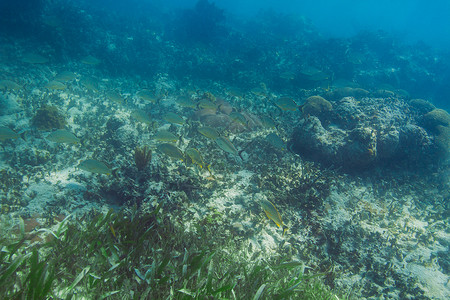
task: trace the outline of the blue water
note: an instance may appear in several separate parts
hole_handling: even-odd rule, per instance
[[[429,255],[419,263],[443,276],[439,287],[448,287],[448,237],[440,237],[441,231],[448,230],[450,116],[439,108],[450,111],[450,1],[348,0],[267,0],[255,1],[221,0],[0,0],[0,176],[2,210],[27,216],[35,212],[70,214],[106,206],[114,209],[153,204],[163,199],[169,206],[163,210],[178,212],[187,203],[202,210],[227,188],[243,193],[223,200],[224,215],[239,205],[249,212],[235,218],[250,226],[257,236],[262,228],[254,195],[267,193],[282,211],[284,220],[294,225],[286,238],[311,234],[315,238],[310,251],[323,270],[331,269],[330,261],[349,274],[365,276],[358,295],[373,298],[392,288],[390,298],[413,298],[425,292],[410,280],[422,271],[418,267],[410,271],[408,263],[422,260],[422,255],[414,256],[410,244],[423,247]],[[59,128],[74,134],[83,142],[75,144],[57,144],[47,138],[50,131]],[[142,167],[132,157],[136,150],[148,144],[153,151],[154,157]],[[177,148],[158,147],[162,142],[155,138],[157,131],[168,131],[175,136]],[[389,236],[379,248],[380,228],[405,230],[399,243]],[[394,283],[378,281],[389,273],[385,267],[395,262],[392,274],[402,276]],[[107,171],[92,167],[80,168],[80,163],[89,159],[105,163]],[[196,149],[205,157],[187,159],[188,148]],[[373,248],[382,250],[386,257],[374,263]],[[218,130],[205,137],[198,129],[205,126]],[[427,234],[422,223],[429,223],[433,231]],[[342,286],[353,291],[353,285],[348,281]],[[436,293],[448,294],[448,289],[439,288]],[[432,282],[433,275],[424,272],[424,276]],[[357,225],[370,220],[370,227]],[[329,285],[339,283],[330,277]],[[19,195],[28,200],[18,203]],[[53,198],[53,189],[61,191]]]
[[[378,68],[392,68],[394,77],[389,84],[406,90],[414,97],[424,98],[445,108],[449,108],[450,90],[447,83],[450,79],[449,55],[450,37],[450,2],[442,0],[430,1],[416,0],[408,1],[368,0],[364,1],[336,0],[298,1],[249,1],[225,0],[211,1],[204,12],[196,6],[197,1],[179,0],[166,1],[156,0],[107,1],[103,0],[85,1],[72,1],[64,0],[48,2],[41,0],[20,1],[4,0],[0,4],[0,32],[7,37],[32,37],[36,42],[55,48],[54,56],[62,60],[97,52],[109,55],[109,60],[118,64],[131,64],[124,69],[140,73],[144,72],[143,59],[154,71],[150,75],[166,70],[155,68],[155,62],[149,56],[155,55],[151,39],[156,38],[164,42],[179,42],[182,46],[197,47],[196,41],[209,46],[217,42],[217,49],[203,48],[205,53],[209,52],[224,64],[231,65],[236,58],[251,68],[252,59],[261,59],[264,55],[273,56],[272,49],[277,48],[287,54],[286,69],[298,68],[299,63],[315,64],[310,61],[293,61],[288,53],[293,51],[307,57],[311,51],[319,51],[312,60],[329,61],[318,68],[329,68],[339,77],[352,77],[351,70],[341,74],[336,69],[350,44],[360,43],[358,51],[365,56],[364,48],[377,52]],[[230,73],[242,71],[231,69],[213,78],[233,82]],[[208,70],[196,70],[188,76],[210,77]],[[60,29],[56,30],[47,24],[57,15]],[[305,44],[318,43],[307,49],[294,49],[296,42]],[[169,75],[187,76],[178,72],[186,67],[181,66],[169,71]],[[207,10],[212,7],[220,14],[219,18]],[[267,67],[266,73],[273,73],[279,69]],[[110,66],[110,72],[119,72],[115,66]],[[278,62],[274,61],[267,59],[264,63],[273,64]],[[114,51],[106,51],[113,43]],[[307,30],[308,36],[299,37]],[[180,60],[190,59],[179,56]],[[319,44],[326,45],[323,50]]]

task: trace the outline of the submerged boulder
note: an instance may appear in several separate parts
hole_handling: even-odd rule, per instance
[[[450,114],[446,111],[442,109],[435,109],[423,115],[423,126],[427,129],[434,131],[439,125],[446,126],[450,126]]]
[[[329,111],[325,123],[318,117],[311,114],[303,116],[293,134],[290,144],[290,149],[306,158],[320,162],[330,166],[340,166],[349,171],[362,170],[378,166],[407,167],[413,167],[434,165],[441,161],[442,156],[448,155],[450,135],[447,124],[446,111],[436,109],[426,114],[428,123],[434,125],[436,133],[428,132],[425,128],[413,123],[418,121],[413,118],[406,102],[398,100],[374,98],[366,98],[362,103],[351,97],[346,97],[333,103],[333,110]],[[319,113],[318,109],[312,112]]]
[[[304,114],[319,116],[323,114],[332,110],[332,104],[321,96],[312,96],[307,98],[305,103],[302,107],[302,110]]]

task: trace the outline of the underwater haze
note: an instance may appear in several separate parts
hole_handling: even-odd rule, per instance
[[[448,1],[346,0],[286,1],[188,0],[0,0],[0,299],[434,299],[450,300],[450,22]]]
[[[405,1],[401,0],[364,0],[360,1],[346,0],[311,0],[303,1],[287,0],[273,1],[269,0],[263,1],[222,1],[218,0],[217,5],[238,15],[252,15],[260,9],[269,9],[279,12],[301,15],[311,20],[314,25],[324,34],[329,37],[349,37],[363,30],[369,30],[373,31],[382,30],[390,33],[404,41],[411,42],[424,42],[434,47],[444,48],[450,46],[450,18],[450,2],[443,0],[430,1],[422,0]]]

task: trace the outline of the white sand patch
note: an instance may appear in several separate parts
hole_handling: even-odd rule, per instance
[[[27,211],[37,213],[43,213],[46,205],[50,202],[54,200],[54,196],[56,192],[54,185],[42,182],[40,183],[35,183],[30,185],[25,192],[25,194],[30,196],[31,199],[28,204],[26,208]]]
[[[419,280],[421,287],[426,291],[426,295],[434,299],[450,299],[450,294],[449,277],[438,270],[411,263],[407,267],[410,272]]]
[[[246,192],[246,187],[250,184],[250,180],[254,173],[247,170],[242,170],[232,175],[230,182],[234,182],[226,189],[221,189],[214,192],[208,205],[209,207],[213,207],[218,210],[222,212],[226,209],[230,209],[229,213],[241,212],[247,208],[243,206],[248,202],[253,201],[253,197]]]

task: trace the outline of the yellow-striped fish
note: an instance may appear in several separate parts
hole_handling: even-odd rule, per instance
[[[283,226],[283,222],[280,214],[272,202],[271,202],[267,200],[263,199],[260,202],[261,207],[262,207],[268,218],[274,221],[278,227],[282,227]]]
[[[283,236],[287,229],[283,223],[282,219],[280,214],[273,203],[267,200],[263,199],[260,202],[260,204],[266,214],[268,218],[275,222],[277,226],[283,229]]]

